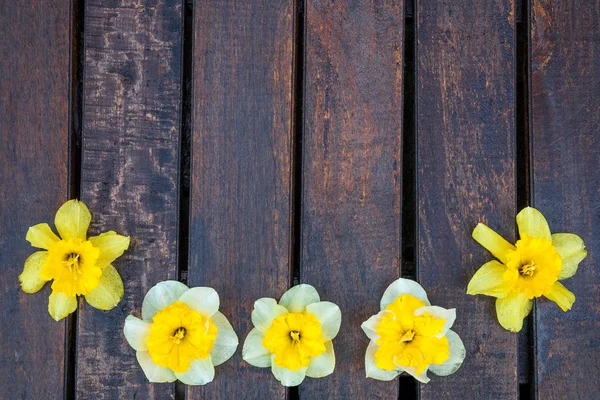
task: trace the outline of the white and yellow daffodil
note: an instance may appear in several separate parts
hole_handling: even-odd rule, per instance
[[[339,332],[341,321],[341,311],[337,305],[330,302],[320,301],[320,296],[313,286],[301,283],[285,292],[279,302],[271,298],[261,298],[256,301],[251,316],[255,328],[250,331],[243,346],[243,360],[256,367],[270,367],[275,378],[285,386],[297,386],[308,376],[312,378],[325,377],[333,372],[335,365],[335,356],[332,341]]]
[[[125,320],[124,335],[129,344],[136,352],[137,359],[148,380],[152,382],[172,382],[178,379],[187,385],[203,385],[212,381],[215,374],[214,367],[223,363],[233,356],[238,345],[238,338],[227,318],[218,311],[220,302],[216,291],[208,287],[199,287],[189,288],[179,281],[163,281],[151,288],[145,296],[142,306],[142,320],[130,314]]]
[[[506,329],[516,333],[522,329],[524,318],[531,312],[534,298],[543,296],[554,302],[564,311],[571,309],[576,296],[558,281],[572,277],[576,273],[579,263],[588,255],[583,241],[578,235],[567,233],[552,233],[544,216],[536,208],[526,207],[516,217],[520,239],[513,245],[487,226],[481,223],[477,225],[472,234],[474,239],[493,254],[497,259],[484,264],[474,275],[468,285],[467,294],[474,295],[480,294],[496,297],[496,310],[499,323]]]
[[[54,223],[60,237],[55,234],[47,223],[42,223],[29,228],[26,237],[33,247],[45,249],[34,253],[26,259],[23,272],[19,276],[22,290],[27,293],[37,293],[48,281],[52,280],[52,293],[49,298],[48,311],[57,322],[77,309],[77,295],[84,295],[89,305],[102,310],[109,310],[115,307],[123,297],[124,291],[123,283],[117,270],[110,264],[129,248],[130,239],[111,231],[87,239],[87,232],[91,219],[91,213],[82,201],[70,200],[63,204],[56,213]]]
[[[456,317],[455,309],[446,309],[435,306],[431,306],[424,289],[417,283],[411,280],[400,278],[392,283],[383,294],[380,305],[381,311],[364,322],[361,327],[371,341],[367,349],[365,359],[366,377],[389,382],[403,372],[407,372],[421,382],[426,383],[430,380],[427,375],[428,370],[437,375],[444,376],[452,374],[461,366],[466,354],[464,346],[459,336],[451,329]]]

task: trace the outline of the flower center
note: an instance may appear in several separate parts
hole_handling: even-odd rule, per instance
[[[306,313],[288,313],[275,318],[266,332],[262,342],[263,346],[274,355],[274,362],[279,366],[294,371],[309,365],[311,358],[326,352],[325,341],[323,337],[321,323],[314,315]]]
[[[79,262],[80,255],[76,253],[71,253],[66,255],[64,261],[62,262],[64,266],[68,268],[70,272],[75,272],[76,274],[75,276],[74,274],[74,280],[77,280],[77,274],[81,274],[82,274],[82,270],[81,272],[79,266],[80,260]]]
[[[530,262],[526,264],[521,266],[518,270],[520,275],[523,276],[530,277],[534,275],[536,268],[536,264],[532,261],[530,261]]]
[[[148,350],[153,361],[160,366],[169,368],[176,372],[186,372],[190,367],[191,361],[201,358],[207,358],[213,348],[218,330],[211,319],[190,308],[181,301],[177,301],[162,309],[154,316],[147,342]]]
[[[410,342],[414,339],[415,333],[411,328],[410,330],[406,331],[402,337],[400,338],[400,342]]]

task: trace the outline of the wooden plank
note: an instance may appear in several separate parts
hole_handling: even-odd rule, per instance
[[[271,374],[270,369],[253,368],[241,359],[242,343],[252,327],[250,316],[255,300],[261,297],[279,298],[287,288],[290,280],[291,232],[291,177],[294,2],[290,0],[260,0],[249,2],[200,0],[194,4],[193,127],[193,143],[191,191],[189,284],[193,286],[204,285],[214,287],[221,296],[221,310],[230,320],[240,339],[240,346],[233,358],[217,368],[214,382],[204,387],[188,387],[188,397],[192,399],[284,398],[286,391]]]
[[[600,7],[600,1],[582,2],[570,0],[534,0],[532,10],[532,118],[531,146],[533,165],[533,204],[547,217],[552,232],[571,232],[582,236],[588,250],[588,257],[581,263],[575,276],[562,283],[576,294],[576,301],[571,311],[564,313],[554,303],[544,299],[536,302],[536,334],[537,389],[539,399],[597,399],[600,391],[600,350],[598,338],[600,330],[600,286],[600,269],[598,265],[600,246],[600,181],[597,176],[600,166]]]
[[[517,335],[504,330],[497,321],[494,299],[482,296],[472,297],[465,294],[468,281],[478,268],[493,257],[471,238],[471,232],[478,222],[484,222],[514,243],[516,205],[515,104],[515,28],[513,2],[487,0],[476,2],[459,0],[451,2],[418,1],[417,56],[417,171],[418,243],[417,260],[419,281],[427,291],[432,304],[457,309],[457,318],[454,328],[465,344],[467,356],[461,369],[451,377],[433,377],[430,383],[421,386],[421,399],[508,399],[517,397]]]
[[[64,370],[66,319],[56,323],[48,313],[48,297],[51,291],[49,285],[36,294],[30,295],[22,292],[17,277],[22,271],[25,259],[37,250],[24,240],[28,227],[45,221],[53,227],[54,213],[68,197],[69,100],[71,71],[70,56],[71,4],[69,0],[51,1],[26,0],[16,5],[10,2],[0,2],[0,120],[0,247],[0,291],[2,298],[0,333],[0,393],[10,393],[12,398],[61,398],[64,390]]]
[[[404,1],[393,0],[378,2],[308,0],[306,13],[305,128],[303,140],[302,235],[300,280],[315,286],[323,299],[338,304],[342,311],[342,327],[334,343],[337,361],[335,373],[323,379],[307,379],[299,389],[301,398],[395,398],[398,394],[398,381],[382,382],[365,378],[364,356],[368,341],[359,325],[379,310],[379,301],[386,287],[399,276],[400,250],[402,95]]]
[[[105,314],[83,303],[78,318],[76,389],[79,398],[172,398],[174,391],[173,384],[149,384],[136,360],[135,353],[126,342],[122,334],[124,318],[131,313],[140,316],[143,296],[157,282],[167,279],[177,279],[178,193],[178,166],[180,131],[182,5],[180,1],[124,1],[110,2],[95,0],[85,2],[85,62],[83,124],[82,198],[89,206],[94,216],[91,233],[113,230],[132,237],[130,249],[114,265],[122,276],[125,286],[125,298],[118,307]]]

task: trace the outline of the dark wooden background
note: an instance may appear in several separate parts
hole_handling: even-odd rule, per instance
[[[0,399],[372,399],[600,399],[600,269],[597,265],[600,233],[600,0],[529,0],[431,1],[419,0],[93,0],[0,1]],[[283,389],[266,369],[253,368],[241,360],[241,346],[231,360],[217,368],[216,381],[204,387],[148,383],[121,331],[125,316],[139,313],[145,291],[165,278],[214,287],[221,294],[222,306],[242,341],[251,328],[250,311],[256,297],[279,297],[294,282],[314,284],[323,298],[339,304],[343,312],[342,330],[335,341],[337,364],[333,375],[319,380],[307,379],[299,388]],[[490,255],[469,237],[475,223],[483,221],[511,240],[515,238],[514,215],[525,205],[537,206],[547,217],[553,232],[575,232],[584,239],[590,254],[566,285],[578,296],[573,309],[565,314],[551,301],[538,301],[521,334],[504,331],[496,321],[493,298],[466,296],[467,281]],[[56,324],[47,313],[48,286],[35,296],[21,292],[17,278],[31,249],[24,237],[29,226],[52,219],[57,208],[68,198],[82,198],[94,213],[92,232],[116,230],[133,238],[130,250],[115,264],[125,282],[125,299],[110,313],[95,310],[82,301],[76,314]],[[467,347],[467,358],[457,374],[419,386],[411,377],[382,383],[364,378],[364,352],[368,342],[358,325],[377,311],[384,288],[399,275],[419,280],[435,304],[458,310],[455,328]]]

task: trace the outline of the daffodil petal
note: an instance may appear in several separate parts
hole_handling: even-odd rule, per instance
[[[415,316],[420,316],[428,313],[432,316],[439,319],[444,319],[445,323],[443,328],[441,332],[434,337],[440,338],[446,335],[448,331],[454,323],[456,318],[456,309],[447,309],[437,306],[426,306],[417,309],[414,313]]]
[[[120,235],[113,231],[109,231],[98,236],[90,237],[89,240],[94,247],[98,248],[100,252],[97,264],[100,268],[103,268],[111,263],[123,254],[124,251],[127,250],[130,244],[130,237]]]
[[[86,240],[87,231],[91,220],[91,214],[84,202],[76,200],[69,200],[60,207],[55,216],[55,226],[61,237],[66,240],[71,239],[78,238],[82,240]]]
[[[537,209],[530,207],[526,207],[517,214],[516,219],[520,237],[526,236],[539,238],[543,238],[547,240],[552,240],[549,226],[545,218]]]
[[[479,223],[473,231],[472,236],[478,243],[489,251],[499,260],[503,263],[507,263],[509,252],[513,251],[517,248],[503,238],[503,237],[483,223]]]
[[[180,296],[179,300],[187,305],[192,309],[208,317],[212,317],[219,309],[220,302],[218,294],[213,288],[207,287],[194,287],[186,291]]]
[[[321,378],[329,375],[334,372],[335,364],[335,355],[333,345],[331,341],[325,342],[326,352],[318,356],[311,359],[306,372],[306,376],[313,378]]]
[[[380,305],[381,310],[383,310],[390,304],[395,301],[397,297],[403,294],[409,294],[423,301],[426,305],[430,305],[427,295],[424,289],[415,281],[403,278],[399,278],[391,284],[388,287],[385,291],[381,300]]]
[[[446,336],[448,340],[450,351],[450,358],[442,364],[430,364],[429,369],[431,372],[439,376],[447,376],[452,374],[460,368],[466,355],[466,351],[463,343],[459,336],[453,330],[448,330]]]
[[[257,328],[253,328],[244,341],[242,352],[242,358],[251,365],[263,368],[271,366],[271,353],[264,347],[262,343],[264,336]]]
[[[28,257],[25,262],[23,271],[18,278],[20,282],[22,290],[27,293],[32,294],[38,292],[44,285],[47,281],[40,276],[41,266],[47,262],[48,255],[48,251],[38,251]]]
[[[499,323],[506,329],[513,332],[519,332],[522,328],[523,324],[523,320],[531,311],[533,303],[525,294],[517,292],[512,292],[504,298],[500,298],[496,300],[496,310]]]
[[[279,316],[288,313],[288,310],[284,307],[278,304],[276,300],[271,298],[260,298],[254,302],[254,308],[251,314],[251,318],[254,326],[263,334],[266,332],[271,325],[273,320]]]
[[[493,260],[485,264],[474,274],[469,283],[467,289],[467,294],[472,295],[482,294],[499,298],[504,297],[509,294],[513,285],[505,281],[504,276],[506,269],[504,265],[497,261]]]
[[[280,367],[274,362],[275,355],[272,355],[272,359],[271,368],[272,372],[275,377],[283,386],[290,387],[297,386],[302,383],[306,376],[307,367],[301,368],[296,371],[292,371],[286,368]]]
[[[311,304],[306,307],[306,312],[312,314],[319,319],[323,333],[328,340],[334,339],[337,335],[339,331],[342,317],[340,308],[334,303],[325,301]]]
[[[210,353],[213,365],[218,366],[232,357],[236,350],[239,343],[238,338],[233,328],[226,317],[221,312],[215,312],[211,318],[218,331],[214,346]]]
[[[283,294],[279,302],[279,304],[285,307],[289,312],[300,313],[310,304],[320,302],[320,296],[313,286],[306,284],[300,284],[291,288]]]
[[[559,280],[570,278],[576,273],[579,263],[588,255],[583,241],[578,235],[567,233],[557,233],[552,235],[552,241],[553,245],[560,256],[562,261],[562,268],[558,277]]]
[[[151,321],[153,316],[159,311],[178,300],[182,294],[190,289],[184,284],[178,281],[168,280],[159,283],[150,289],[147,293],[143,301],[142,308],[142,318],[146,321]]]
[[[575,295],[559,282],[558,281],[554,283],[549,292],[545,293],[544,296],[550,300],[554,302],[564,311],[570,310],[572,306],[575,301]]]
[[[376,331],[378,326],[381,322],[382,318],[385,313],[389,313],[392,311],[387,310],[383,310],[377,314],[372,316],[366,321],[361,324],[362,329],[369,339],[375,341],[380,338]]]
[[[154,363],[151,358],[149,352],[145,351],[136,351],[136,357],[147,379],[151,382],[155,383],[174,382],[177,378],[173,372],[173,371],[168,368],[160,366]]]
[[[33,247],[40,248],[48,250],[52,245],[61,239],[51,230],[50,226],[46,223],[40,223],[29,228],[26,235],[26,239]]]
[[[65,293],[53,291],[49,297],[48,311],[54,320],[58,321],[67,316],[76,310],[77,306],[77,300],[75,296],[67,296]]]
[[[150,332],[151,324],[136,317],[132,315],[126,317],[123,331],[126,339],[129,344],[134,350],[139,351],[148,351],[147,342],[148,336]]]
[[[396,378],[403,370],[393,370],[391,371],[380,369],[376,366],[374,355],[378,347],[375,342],[371,341],[368,346],[366,351],[365,358],[365,365],[366,377],[382,381],[390,381]]]
[[[419,374],[416,373],[416,369],[413,367],[406,367],[408,368],[404,368],[404,372],[405,372],[412,376],[418,381],[422,383],[427,383],[431,380],[427,377],[428,368],[427,368]]]
[[[175,376],[183,383],[189,385],[204,385],[213,381],[215,374],[215,370],[210,355],[209,357],[196,359],[190,363],[191,365],[189,369],[184,372],[175,372]]]
[[[123,297],[124,293],[124,289],[123,282],[118,272],[112,265],[109,265],[103,269],[101,278],[97,287],[85,296],[87,303],[93,307],[102,310],[110,310],[117,306]]]

